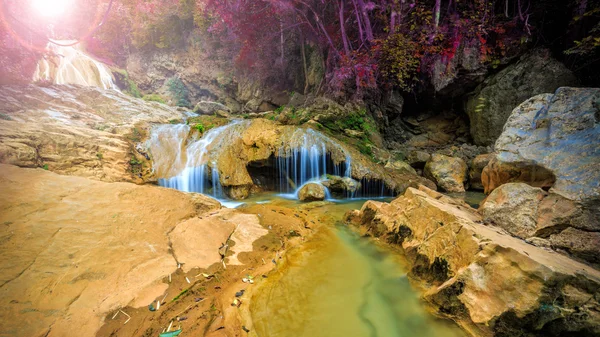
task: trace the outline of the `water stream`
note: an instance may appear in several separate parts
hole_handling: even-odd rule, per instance
[[[462,337],[466,334],[452,322],[435,318],[426,308],[410,284],[400,256],[378,247],[368,240],[358,236],[343,226],[327,226],[322,228],[309,240],[299,247],[292,248],[278,264],[277,270],[254,290],[250,309],[254,329],[258,336],[279,337],[395,337]],[[332,214],[333,218],[341,218],[341,212],[347,209],[359,207],[363,201],[353,201],[347,204],[333,205],[320,211]]]

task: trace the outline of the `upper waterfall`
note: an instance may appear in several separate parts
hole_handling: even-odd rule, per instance
[[[50,81],[55,84],[75,84],[87,86],[94,86],[106,89],[110,89],[119,90],[114,82],[112,74],[108,66],[86,54],[79,43],[72,46],[61,46],[74,43],[76,41],[60,40],[53,41],[60,44],[60,46],[50,41],[46,47],[55,55],[45,57],[39,60],[33,78],[33,82],[42,81]]]

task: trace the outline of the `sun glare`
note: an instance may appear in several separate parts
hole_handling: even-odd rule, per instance
[[[73,0],[32,0],[32,5],[35,10],[41,15],[45,17],[57,17],[66,12],[70,5]]]

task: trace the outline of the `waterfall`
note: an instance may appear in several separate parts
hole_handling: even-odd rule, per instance
[[[197,133],[191,133],[192,128],[187,124],[155,126],[151,131],[151,135],[146,145],[153,158],[153,170],[158,179],[159,185],[188,192],[196,192],[210,195],[218,199],[227,198],[219,177],[218,160],[220,153],[234,146],[242,146],[244,130],[250,126],[251,121],[239,120],[227,125],[211,129],[199,138]],[[291,127],[284,127],[270,159],[260,162],[260,166],[255,166],[252,173],[249,168],[253,165],[248,162],[249,173],[257,185],[261,179],[255,179],[257,174],[269,180],[268,184],[277,192],[286,196],[296,198],[299,189],[304,185],[311,182],[320,183],[328,179],[328,174],[346,178],[352,178],[352,157],[341,145],[316,130]],[[359,183],[362,187],[355,192],[346,194],[346,198],[372,196],[388,196],[392,194],[382,181],[362,179]],[[331,193],[327,191],[327,198],[331,198]]]
[[[87,86],[94,86],[106,89],[110,89],[119,90],[114,82],[112,74],[109,68],[104,64],[94,59],[85,53],[79,43],[68,47],[56,45],[50,41],[46,48],[55,55],[42,58],[38,63],[33,78],[33,82],[44,81],[50,81],[56,84],[75,84]],[[54,41],[65,45],[71,44],[75,41]]]
[[[201,138],[188,140],[188,136],[191,130],[190,126],[185,124],[173,125],[161,125],[153,128],[147,144],[153,158],[155,175],[168,178],[158,178],[159,185],[187,192],[196,192],[210,195],[218,199],[225,197],[220,181],[216,160],[216,156],[211,156],[211,151],[221,150],[223,143],[235,136],[235,127],[244,123],[237,121],[230,124],[212,129],[205,133]]]
[[[280,147],[277,153],[276,160],[276,166],[279,183],[279,192],[286,194],[294,193],[295,196],[298,190],[304,185],[309,182],[319,182],[326,179],[327,174],[339,176],[351,177],[351,158],[340,146],[321,134],[311,129],[298,129],[287,139],[283,142],[290,145]],[[345,154],[345,161],[337,163],[333,160],[331,150],[333,148]]]

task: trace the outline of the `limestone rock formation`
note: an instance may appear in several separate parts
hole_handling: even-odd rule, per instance
[[[472,189],[483,190],[484,188],[482,181],[482,172],[483,170],[494,156],[493,154],[483,154],[477,156],[469,162],[469,184]]]
[[[506,123],[504,130],[495,145],[496,156],[483,171],[482,178],[486,193],[507,182],[524,182],[536,187],[549,188],[553,192],[575,201],[591,202],[598,205],[600,201],[600,145],[600,89],[584,88],[560,88],[553,94],[544,94],[533,97],[516,108]]]
[[[476,144],[481,145],[492,145],[500,135],[504,125],[510,115],[513,108],[524,101],[535,95],[551,92],[562,86],[577,85],[577,79],[564,65],[552,58],[548,50],[536,50],[524,56],[517,62],[485,80],[475,91],[468,100],[466,109],[471,123],[471,134]]]
[[[147,150],[155,159],[155,171],[158,178],[172,178],[182,173],[188,164],[196,167],[206,164],[209,170],[218,172],[219,181],[228,196],[235,199],[245,199],[256,186],[255,179],[257,170],[262,174],[274,173],[278,164],[277,160],[286,160],[286,158],[299,157],[298,152],[302,149],[318,149],[319,153],[326,152],[333,164],[340,165],[348,160],[350,177],[358,182],[371,181],[379,182],[395,194],[401,193],[409,186],[418,186],[420,183],[435,189],[435,184],[420,176],[388,170],[374,162],[355,148],[337,141],[315,130],[291,125],[284,125],[265,119],[259,118],[250,120],[238,121],[219,129],[210,143],[191,138],[192,142],[188,144],[186,134],[193,132],[188,125],[170,125],[155,127],[147,145]],[[196,150],[205,144],[207,155],[200,155]],[[189,152],[184,155],[178,155],[187,148]],[[270,176],[268,180],[276,180],[274,176]],[[292,186],[294,190],[298,186]]]
[[[506,230],[511,234],[537,245],[549,247],[569,254],[580,259],[596,265],[600,265],[600,221],[594,211],[577,202],[565,198],[557,194],[547,193],[541,189],[522,183],[507,183],[494,190],[485,200],[479,208],[485,222],[493,224]]]
[[[143,167],[145,156],[133,149],[133,143],[140,142],[150,123],[168,123],[169,120],[183,118],[181,113],[165,105],[133,98],[117,91],[71,85],[56,85],[44,87],[32,85],[24,86],[0,86],[0,163],[12,164],[23,167],[43,167],[60,174],[84,176],[105,181],[141,181],[140,176],[149,174],[149,166]]]
[[[322,184],[316,183],[308,183],[303,186],[298,192],[298,196],[299,200],[304,201],[321,201],[325,199],[326,193],[326,188]]]
[[[358,226],[363,233],[372,235],[403,248],[411,269],[410,275],[425,285],[425,299],[438,309],[439,314],[454,319],[473,335],[489,336],[530,335],[600,335],[600,314],[597,310],[600,285],[600,271],[592,268],[555,252],[530,245],[505,233],[501,229],[483,224],[480,216],[466,204],[425,188],[421,186],[420,190],[410,188],[400,197],[388,204],[374,201],[367,202],[360,211],[355,211],[347,215],[347,220]]]
[[[439,154],[433,154],[425,166],[424,172],[424,176],[432,180],[442,189],[449,192],[464,192],[467,181],[467,170],[468,168],[466,164],[462,159],[450,157]]]

